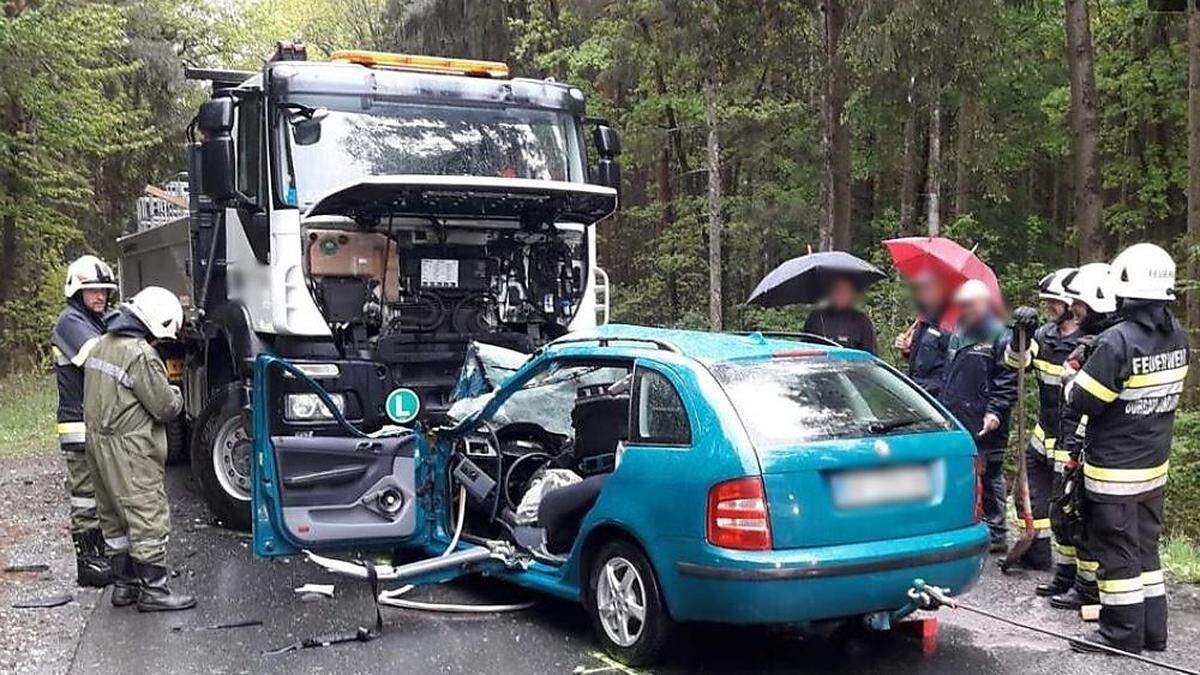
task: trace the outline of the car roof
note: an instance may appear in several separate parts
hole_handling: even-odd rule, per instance
[[[790,336],[780,333],[722,333],[693,330],[639,326],[624,324],[605,324],[594,329],[570,334],[550,344],[567,346],[577,342],[587,345],[592,340],[608,340],[612,342],[588,346],[588,352],[647,358],[652,356],[656,347],[664,353],[677,353],[706,364],[745,360],[754,360],[789,355],[810,355],[849,360],[867,360],[873,358],[865,352],[845,348],[827,343],[824,338],[795,334]]]

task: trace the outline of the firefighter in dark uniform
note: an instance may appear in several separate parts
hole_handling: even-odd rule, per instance
[[[1165,250],[1145,242],[1126,249],[1111,264],[1111,283],[1118,300],[1118,322],[1100,334],[1090,356],[1065,391],[1069,405],[1088,416],[1081,466],[1087,547],[1098,559],[1097,581],[1100,598],[1100,627],[1092,639],[1130,652],[1165,650],[1167,642],[1167,605],[1159,550],[1164,494],[1175,413],[1187,374],[1189,353],[1187,335],[1167,307],[1174,296],[1175,264]],[[1071,644],[1078,651],[1094,650],[1079,641]]]
[[[1017,562],[1026,569],[1047,570],[1052,566],[1050,503],[1055,473],[1055,458],[1062,394],[1063,364],[1078,344],[1078,326],[1070,307],[1071,300],[1063,287],[1063,279],[1075,269],[1065,268],[1045,276],[1039,284],[1039,295],[1048,321],[1035,329],[1039,314],[1034,307],[1020,307],[1013,313],[1014,339],[1005,355],[1005,363],[1011,368],[1030,368],[1037,377],[1039,400],[1038,420],[1030,436],[1026,456],[1026,463],[1035,535],[1034,543]],[[1061,557],[1055,575],[1067,578],[1067,586],[1048,595],[1065,592],[1075,575],[1075,562],[1073,552],[1060,549],[1060,555],[1070,552],[1069,560]],[[1022,344],[1027,348],[1023,354],[1019,351]]]
[[[949,293],[942,280],[932,273],[917,274],[911,283],[918,310],[918,318],[910,328],[895,339],[894,346],[908,361],[908,376],[932,396],[938,397],[943,380],[943,372],[947,357],[951,331],[942,329],[940,323],[949,303]]]
[[[1065,471],[1073,456],[1078,456],[1083,444],[1087,418],[1064,403],[1060,416],[1056,445],[1052,452],[1055,476],[1051,498],[1050,518],[1058,555],[1054,578],[1049,583],[1039,585],[1035,590],[1039,595],[1051,597],[1050,604],[1057,609],[1079,610],[1086,605],[1099,605],[1099,598],[1096,583],[1097,560],[1088,551],[1080,526],[1072,526],[1063,509],[1066,482]],[[1071,300],[1071,310],[1078,326],[1075,349],[1062,361],[1063,371],[1061,381],[1065,384],[1070,381],[1086,361],[1093,348],[1096,336],[1115,321],[1116,299],[1112,291],[1108,263],[1090,263],[1067,275],[1063,281],[1064,291]]]
[[[60,446],[65,458],[70,510],[70,528],[77,560],[77,583],[82,586],[103,587],[110,583],[111,569],[104,552],[103,538],[98,520],[94,478],[89,469],[85,454],[86,430],[83,411],[84,365],[90,351],[104,332],[104,316],[108,310],[110,294],[117,289],[111,268],[96,256],[86,255],[74,261],[68,268],[64,291],[66,306],[59,315],[51,336],[58,392],[57,431]]]
[[[1005,512],[1006,494],[1003,473],[1003,459],[1008,437],[1009,415],[1017,397],[1015,371],[1004,364],[1004,356],[1011,338],[1010,332],[994,314],[992,293],[978,280],[965,281],[954,296],[959,313],[956,329],[950,338],[948,354],[937,398],[965,426],[975,440],[978,450],[977,460],[982,468],[983,512],[991,534],[991,551],[998,553],[1007,550]]]

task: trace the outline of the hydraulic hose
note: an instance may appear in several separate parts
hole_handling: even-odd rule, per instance
[[[379,604],[394,607],[423,611],[458,613],[495,613],[519,611],[533,607],[537,603],[532,601],[521,603],[483,605],[450,603],[436,603],[403,599],[399,597],[413,590],[415,585],[410,584],[392,591],[385,591],[379,594],[378,599]],[[457,547],[464,527],[466,500],[465,488],[461,486],[458,493],[458,505],[455,528],[450,543],[441,555],[443,557],[453,552]]]
[[[1105,644],[1061,633],[1038,626],[1011,619],[981,608],[966,604],[945,595],[942,589],[935,586],[927,585],[921,580],[917,580],[908,595],[924,609],[936,609],[942,606],[964,610],[1006,624],[1070,642],[1077,643],[1114,655],[1128,658],[1167,670],[1188,675],[1200,675],[1199,671],[1124,650]]]

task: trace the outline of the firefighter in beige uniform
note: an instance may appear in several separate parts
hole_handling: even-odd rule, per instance
[[[100,522],[112,566],[114,587],[111,601],[116,607],[136,603],[139,611],[167,611],[195,607],[195,597],[172,593],[167,587],[166,546],[169,529],[169,512],[164,483],[164,468],[167,451],[165,424],[179,414],[183,403],[179,390],[168,383],[163,363],[149,341],[174,337],[183,319],[179,300],[168,290],[150,286],[119,307],[119,312],[108,321],[106,333],[94,346],[85,362],[84,413],[87,430],[87,456],[96,478],[96,493]]]

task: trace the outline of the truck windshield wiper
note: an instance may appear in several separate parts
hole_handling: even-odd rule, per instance
[[[868,424],[868,431],[873,434],[882,434],[890,431],[923,423],[927,421],[926,418],[916,417],[910,418],[902,418],[886,421],[875,421]]]

